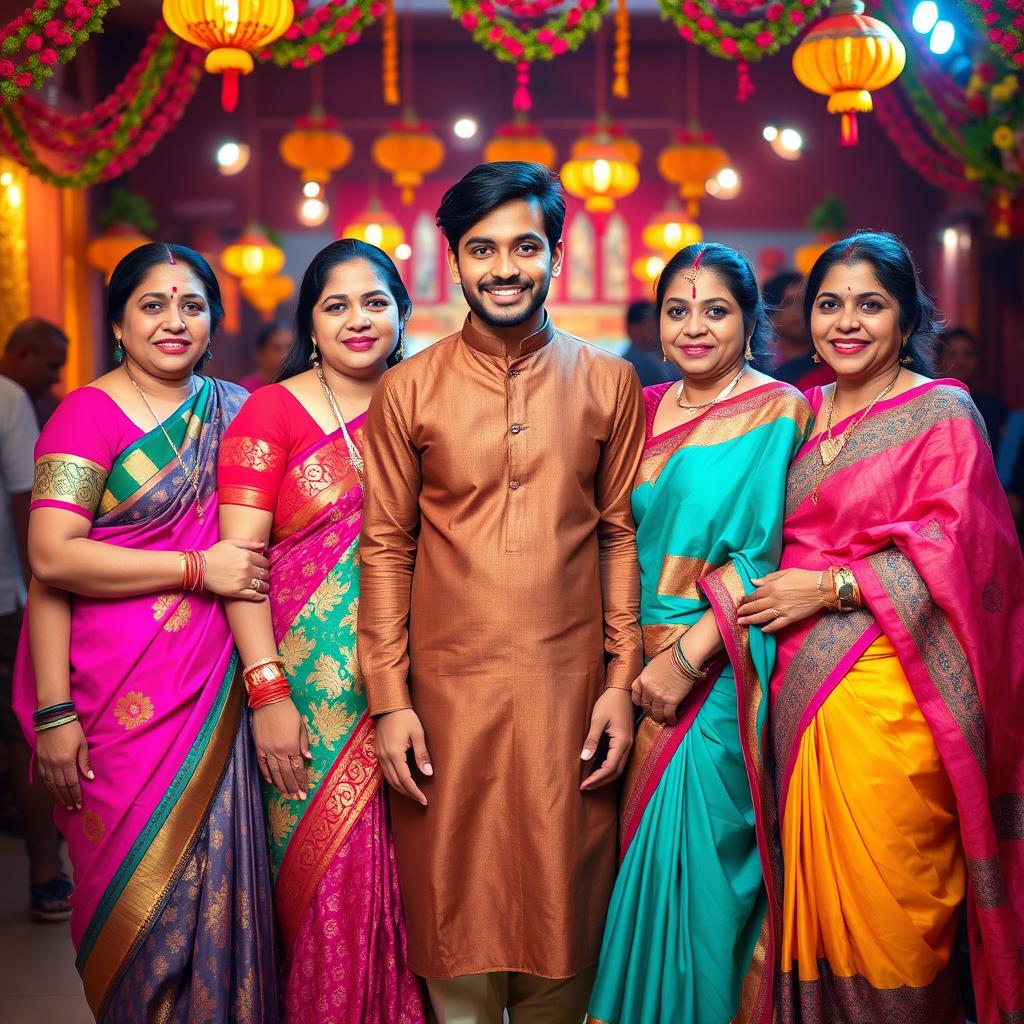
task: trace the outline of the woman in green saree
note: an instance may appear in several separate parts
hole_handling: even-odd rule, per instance
[[[647,440],[632,499],[641,574],[641,621],[647,666],[633,686],[634,700],[643,710],[626,779],[621,829],[621,868],[612,898],[590,1011],[594,1024],[721,1024],[735,1020],[768,1023],[771,1012],[771,941],[765,884],[770,788],[763,772],[767,685],[775,653],[770,636],[736,626],[737,602],[778,564],[787,469],[805,434],[811,411],[797,390],[765,376],[749,364],[770,334],[753,271],[745,257],[719,244],[687,246],[672,258],[657,283],[657,306],[664,354],[683,374],[683,380],[646,388]]]

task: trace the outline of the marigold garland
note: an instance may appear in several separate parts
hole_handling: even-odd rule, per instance
[[[0,30],[0,99],[7,103],[13,102],[27,89],[39,88],[54,72],[57,65],[66,63],[74,57],[78,48],[93,34],[101,30],[103,19],[110,9],[118,5],[118,0],[35,0],[31,7]]]
[[[627,0],[618,0],[618,5],[614,17],[615,28],[614,79],[612,89],[613,95],[620,99],[627,99],[629,95],[630,43],[629,13]]]
[[[295,0],[295,19],[283,36],[257,55],[260,60],[273,62],[279,66],[300,69],[305,68],[358,41],[363,30],[376,19],[385,13],[385,0],[329,0],[313,9],[309,0]]]
[[[714,56],[732,60],[755,61],[772,54],[795,38],[807,23],[818,15],[824,7],[823,0],[771,0],[758,18],[747,21],[727,20],[719,15],[720,0],[664,0],[658,0],[662,18],[674,22],[682,38],[698,45]],[[743,81],[750,83],[742,68],[740,92],[744,91]],[[737,16],[740,8],[734,8]]]
[[[385,9],[382,22],[382,85],[384,102],[391,107],[400,104],[400,97],[398,63],[398,43],[397,20],[394,8],[394,0],[385,0]]]
[[[90,111],[67,117],[26,96],[0,110],[0,143],[37,178],[60,187],[80,187],[121,176],[152,150],[160,140],[178,121],[201,80],[202,51],[181,41],[159,21],[135,64],[112,94]]]
[[[598,30],[609,0],[576,0],[569,9],[549,19],[541,27],[525,27],[498,13],[494,0],[451,0],[452,15],[470,32],[477,43],[494,54],[500,60],[518,63],[552,59],[568,51],[578,49],[588,34]]]

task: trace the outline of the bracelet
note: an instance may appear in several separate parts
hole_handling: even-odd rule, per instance
[[[253,710],[291,698],[291,690],[286,678],[282,677],[274,682],[260,684],[249,691],[249,707]]]
[[[856,580],[851,570],[845,566],[834,570],[835,591],[837,608],[842,612],[851,612],[860,606],[860,595]]]
[[[823,569],[819,575],[817,585],[817,590],[818,598],[824,608],[827,610],[832,610],[832,601],[826,595],[824,591],[824,578],[829,569]]]
[[[70,712],[74,712],[76,707],[73,700],[63,702],[36,710],[32,715],[33,721],[37,723],[51,718],[63,716]]]
[[[39,723],[34,726],[36,733],[51,730],[79,720],[77,713],[71,713],[51,721]]]
[[[243,670],[242,675],[247,692],[251,693],[256,687],[281,680],[288,681],[284,671],[283,662],[280,658],[267,658],[254,663]]]
[[[680,636],[675,642],[673,646],[673,653],[678,660],[677,663],[684,673],[697,681],[705,679],[708,675],[708,669],[697,669],[691,664],[682,648]]]
[[[180,553],[182,568],[182,586],[184,590],[192,592],[202,590],[205,585],[206,564],[205,553],[200,550],[188,550]]]

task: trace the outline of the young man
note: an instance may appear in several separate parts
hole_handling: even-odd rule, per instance
[[[537,163],[505,162],[478,166],[446,193],[436,218],[449,243],[448,264],[471,309],[462,330],[388,372],[371,404],[366,429],[366,499],[361,547],[359,650],[383,773],[394,790],[391,803],[412,970],[425,977],[440,1021],[500,1024],[506,1006],[513,1022],[577,1023],[583,1018],[616,861],[616,794],[611,782],[622,772],[631,744],[633,712],[628,689],[642,667],[635,540],[629,498],[643,439],[643,399],[630,365],[554,328],[544,306],[551,278],[562,268],[564,200],[557,178]]]

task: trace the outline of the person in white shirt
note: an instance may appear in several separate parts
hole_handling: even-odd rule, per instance
[[[59,849],[59,835],[53,821],[53,800],[39,777],[29,782],[30,749],[11,710],[11,681],[29,573],[27,554],[28,514],[34,473],[34,447],[39,431],[33,400],[46,393],[58,379],[66,359],[67,339],[58,327],[37,318],[19,323],[7,340],[0,362],[0,743],[6,747],[11,789],[22,820],[30,871],[30,910],[35,921],[62,921],[70,916],[71,883],[62,870]]]

